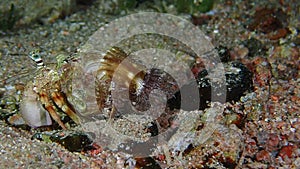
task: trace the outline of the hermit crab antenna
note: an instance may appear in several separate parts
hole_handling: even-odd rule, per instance
[[[45,66],[40,54],[39,50],[34,50],[29,53],[29,57],[34,61],[36,62],[37,66],[37,68],[41,68]]]

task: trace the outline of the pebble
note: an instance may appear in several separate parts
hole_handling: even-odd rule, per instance
[[[200,98],[200,104],[198,108],[202,110],[208,107],[208,104],[211,100],[211,91],[213,87],[217,91],[216,95],[220,98],[224,98],[225,96],[227,102],[232,101],[238,101],[241,96],[245,95],[245,92],[254,90],[253,89],[252,74],[250,70],[246,66],[239,62],[229,62],[227,63],[223,63],[225,72],[226,82],[226,92],[222,91],[221,86],[222,88],[222,79],[212,81],[206,69],[199,73],[196,79]],[[190,105],[196,105],[199,100],[196,98],[189,98],[183,101],[183,106],[180,107],[181,104],[180,91],[176,93],[174,98],[168,100],[168,105],[172,108],[177,108],[177,109],[181,108],[184,110],[190,110],[196,107]],[[189,91],[188,89],[193,87],[194,83],[190,83],[183,86],[181,90]]]

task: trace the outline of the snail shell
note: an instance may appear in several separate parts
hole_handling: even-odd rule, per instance
[[[172,98],[179,88],[174,79],[167,73],[162,70],[154,68],[147,69],[142,65],[137,63],[130,59],[126,59],[128,56],[123,50],[118,47],[112,47],[106,54],[101,61],[101,65],[97,71],[96,82],[96,99],[100,110],[107,108],[112,108],[112,103],[120,105],[123,100],[121,99],[119,103],[117,100],[113,100],[111,96],[113,90],[119,94],[118,98],[126,97],[121,94],[122,90],[129,89],[129,98],[133,107],[139,111],[145,111],[149,109],[151,105],[149,100],[149,96],[152,91],[156,89],[163,91],[166,95],[168,99]],[[123,111],[132,111],[127,107],[123,107]],[[121,85],[116,87],[116,81],[121,82]]]

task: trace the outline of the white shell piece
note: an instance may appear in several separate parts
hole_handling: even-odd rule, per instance
[[[52,123],[52,121],[49,114],[43,107],[41,103],[37,100],[38,96],[32,89],[34,88],[27,88],[27,90],[24,90],[23,97],[23,99],[20,104],[20,108],[21,114],[27,124],[33,127],[38,127],[42,126],[51,125]]]

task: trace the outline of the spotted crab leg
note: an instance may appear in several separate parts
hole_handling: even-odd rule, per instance
[[[78,116],[72,109],[69,105],[64,96],[63,93],[56,91],[51,94],[52,99],[56,105],[72,119],[76,124],[80,124],[81,122],[80,123],[80,118]]]
[[[55,109],[51,103],[50,98],[48,96],[47,92],[43,91],[41,91],[40,93],[39,91],[40,99],[41,102],[45,108],[49,113],[54,120],[64,129],[66,130],[67,129],[63,122],[61,120],[59,115],[57,114]]]

